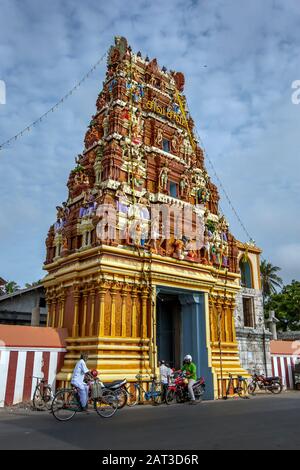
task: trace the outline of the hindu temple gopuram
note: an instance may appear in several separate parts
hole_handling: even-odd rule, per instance
[[[44,282],[47,293],[49,327],[68,328],[67,351],[63,367],[58,376],[58,382],[67,382],[81,351],[89,351],[89,366],[98,369],[104,381],[122,379],[135,380],[136,374],[156,374],[159,359],[164,359],[178,369],[185,354],[191,354],[207,384],[207,398],[218,397],[229,373],[246,374],[241,364],[235,324],[236,299],[240,289],[239,259],[241,246],[230,232],[227,221],[219,212],[219,195],[206,170],[203,151],[198,143],[184,93],[185,78],[183,74],[159,66],[157,62],[132,51],[125,38],[117,37],[109,52],[106,77],[96,103],[96,110],[86,132],[83,152],[76,157],[76,163],[69,176],[67,201],[57,207],[57,219],[50,229],[47,240],[46,276]],[[259,255],[260,251],[253,248],[253,253]]]

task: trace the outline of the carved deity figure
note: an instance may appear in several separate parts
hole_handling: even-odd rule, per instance
[[[130,202],[125,192],[125,183],[122,183],[116,193],[117,203],[117,210],[122,213],[126,214],[128,213],[128,209]]]
[[[161,170],[159,175],[160,189],[160,190],[167,191],[169,175],[170,170],[169,169],[167,166],[164,166]]]
[[[158,147],[161,147],[163,140],[163,132],[161,128],[158,128],[156,136],[155,144],[156,143]]]
[[[106,138],[108,137],[109,133],[109,116],[107,113],[104,117],[102,125],[103,127],[103,137]]]

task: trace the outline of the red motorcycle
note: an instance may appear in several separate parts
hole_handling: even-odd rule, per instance
[[[190,399],[188,388],[188,379],[186,376],[186,374],[181,371],[174,372],[173,382],[169,384],[166,394],[165,400],[166,404],[170,405],[176,401],[178,403],[183,403],[191,400]],[[193,386],[193,389],[196,401],[201,402],[205,391],[205,382],[204,378],[200,378]]]
[[[267,377],[263,375],[254,374],[250,383],[248,387],[248,393],[254,395],[257,389],[262,390],[269,391],[274,394],[279,394],[282,392],[283,388],[282,380],[279,376],[273,377]]]

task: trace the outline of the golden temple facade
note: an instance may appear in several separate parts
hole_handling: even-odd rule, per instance
[[[102,380],[108,381],[126,378],[133,382],[138,373],[147,377],[157,374],[159,360],[164,359],[178,369],[185,354],[190,354],[207,384],[207,399],[223,396],[229,374],[245,374],[240,363],[234,317],[236,296],[240,289],[240,275],[238,271],[238,243],[230,232],[225,218],[219,214],[217,188],[211,181],[205,167],[204,154],[195,137],[194,126],[183,92],[185,79],[182,73],[170,72],[158,66],[156,59],[143,58],[141,53],[134,54],[124,38],[117,38],[109,53],[106,80],[97,100],[97,109],[86,134],[84,152],[76,158],[76,167],[70,174],[67,201],[57,208],[57,220],[48,233],[45,286],[47,294],[49,326],[68,329],[67,350],[64,365],[57,378],[60,383],[67,383],[81,351],[89,351],[89,367],[99,370]]]

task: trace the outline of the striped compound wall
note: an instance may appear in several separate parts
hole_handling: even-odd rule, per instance
[[[37,380],[32,377],[44,377],[49,384],[55,389],[55,378],[62,365],[65,352],[65,345],[64,340],[66,336],[66,331],[47,328],[0,325],[0,407],[8,406],[32,399]]]
[[[282,378],[283,382],[287,389],[294,389],[294,379],[293,375],[295,364],[300,362],[300,341],[271,341],[270,350],[271,348],[272,368],[272,372],[274,376],[279,376]]]

